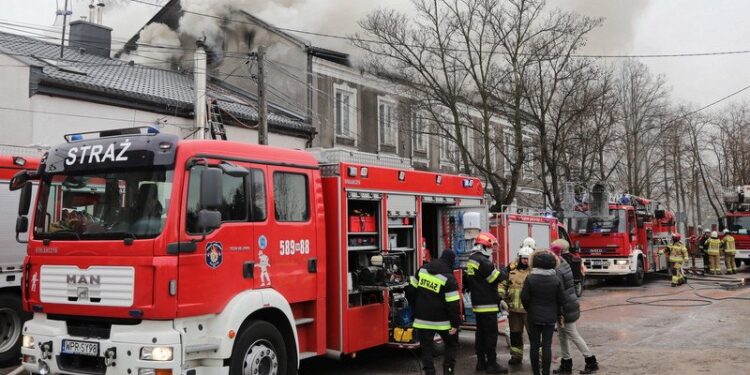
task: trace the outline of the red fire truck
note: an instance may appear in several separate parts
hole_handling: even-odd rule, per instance
[[[571,239],[580,250],[588,276],[598,278],[627,277],[630,283],[637,286],[642,285],[645,273],[663,271],[667,270],[668,264],[666,256],[658,252],[668,244],[675,229],[674,215],[669,211],[660,208],[657,202],[628,194],[609,194],[606,184],[596,183],[586,192],[574,187],[567,189],[567,201],[564,215]]]
[[[321,161],[308,152],[221,141],[187,141],[150,129],[128,129],[66,136],[67,142],[51,149],[36,172],[19,172],[10,187],[21,190],[17,231],[25,232],[30,199],[29,181],[39,181],[39,192],[33,211],[23,283],[24,305],[34,316],[24,327],[22,358],[24,368],[32,373],[59,374],[295,374],[301,359],[324,355],[339,357],[379,345],[412,343],[403,289],[418,267],[418,239],[424,238],[433,258],[449,247],[464,256],[470,242],[463,237],[460,218],[469,211],[480,211],[486,229],[487,210],[481,182],[475,178],[329,160]]]
[[[0,155],[0,203],[5,209],[4,215],[0,215],[0,226],[4,229],[0,234],[0,365],[16,363],[20,355],[22,324],[31,316],[23,311],[21,299],[21,281],[24,257],[26,253],[25,247],[17,243],[11,229],[15,224],[15,216],[13,212],[18,203],[18,193],[9,191],[8,185],[13,175],[23,169],[37,169],[39,162],[39,157],[29,156],[37,154],[39,150],[27,148],[3,146],[2,151],[10,154]]]
[[[490,230],[498,239],[500,245],[493,259],[497,260],[498,266],[507,265],[516,260],[524,238],[530,237],[535,240],[537,249],[547,249],[554,240],[562,238],[570,242],[567,232],[561,222],[549,211],[521,208],[509,207],[502,213],[491,213],[489,223]],[[576,292],[581,297],[584,288],[586,271],[581,262],[576,248],[572,248],[574,258],[580,264],[573,264]]]
[[[726,209],[725,213],[725,217],[722,223],[723,228],[727,228],[735,239],[736,252],[735,259],[738,268],[742,262],[750,266],[750,185],[746,185],[727,189],[724,194],[724,201]]]

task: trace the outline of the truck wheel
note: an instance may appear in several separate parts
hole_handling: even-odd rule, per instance
[[[577,297],[581,297],[583,293],[584,289],[585,281],[585,277],[574,283],[575,291]]]
[[[745,261],[744,259],[744,262],[746,266],[750,266],[750,259],[746,259]]]
[[[15,294],[2,294],[0,297],[0,365],[18,364],[20,357],[20,349],[23,323],[30,318],[30,314],[23,312],[20,297]]]
[[[247,326],[238,337],[233,350],[230,366],[230,375],[287,375],[287,368],[296,368],[296,364],[289,364],[284,340],[280,332],[270,323],[263,321],[254,321]]]
[[[638,258],[636,272],[629,277],[629,283],[633,286],[640,286],[643,284],[644,280],[644,270],[643,263],[642,259]]]

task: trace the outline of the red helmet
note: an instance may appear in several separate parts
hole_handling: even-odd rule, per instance
[[[680,241],[681,239],[682,238],[680,233],[679,233],[676,232],[672,234],[672,239],[676,241]]]
[[[498,244],[498,242],[495,236],[488,232],[482,232],[476,237],[475,241],[475,245],[480,245],[484,246],[488,248],[492,248]]]

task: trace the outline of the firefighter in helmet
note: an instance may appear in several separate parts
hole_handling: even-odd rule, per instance
[[[689,256],[688,251],[684,244],[682,244],[680,233],[672,233],[672,244],[667,246],[668,258],[670,264],[671,284],[673,288],[686,282],[682,272],[683,264],[688,261]]]
[[[736,267],[735,256],[736,252],[735,241],[734,237],[731,235],[728,229],[723,229],[724,236],[721,240],[725,258],[725,264],[728,274],[736,274]]]
[[[524,328],[527,327],[527,314],[521,302],[520,297],[522,287],[526,278],[530,272],[529,259],[534,250],[531,247],[525,246],[519,250],[517,261],[511,263],[507,268],[508,278],[503,280],[499,285],[498,290],[500,297],[504,299],[509,306],[509,310],[508,321],[510,332],[511,357],[508,363],[511,365],[517,365],[522,363],[523,355],[523,336]]]
[[[508,369],[498,364],[496,351],[498,335],[498,320],[497,316],[500,310],[500,297],[498,291],[498,284],[503,278],[501,272],[496,269],[490,259],[494,249],[498,244],[497,240],[491,233],[483,232],[477,236],[468,261],[465,267],[464,280],[464,286],[471,294],[472,309],[476,317],[475,350],[477,357],[476,370],[492,374],[507,373]]]
[[[536,244],[535,240],[531,237],[528,237],[523,240],[521,247],[528,247],[532,249],[532,250],[536,249]]]
[[[711,231],[709,239],[705,241],[704,246],[705,251],[708,256],[709,264],[709,270],[711,274],[716,275],[721,274],[720,255],[720,251],[722,243],[719,239],[717,231]]]
[[[705,229],[702,234],[698,239],[698,245],[700,249],[703,262],[704,272],[708,273],[711,271],[709,267],[709,260],[706,243],[710,237],[710,229]],[[700,226],[699,229],[700,232]]]
[[[453,265],[456,259],[456,253],[449,249],[445,249],[440,257],[422,266],[416,276],[410,276],[410,284],[407,288],[407,297],[415,312],[413,327],[418,329],[417,333],[422,350],[421,359],[422,367],[426,375],[436,375],[433,359],[434,346],[434,338],[437,333],[445,343],[445,356],[443,366],[443,375],[451,375],[455,373],[455,361],[459,346],[458,331],[460,324],[459,302],[460,298],[456,279],[453,274]]]

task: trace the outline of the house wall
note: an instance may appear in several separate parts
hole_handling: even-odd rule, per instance
[[[4,54],[0,54],[0,81],[3,87],[0,91],[0,116],[4,133],[0,143],[4,144],[19,145],[27,145],[32,143],[31,138],[31,133],[28,126],[32,121],[31,104],[29,97],[29,89],[30,67],[14,58]]]

